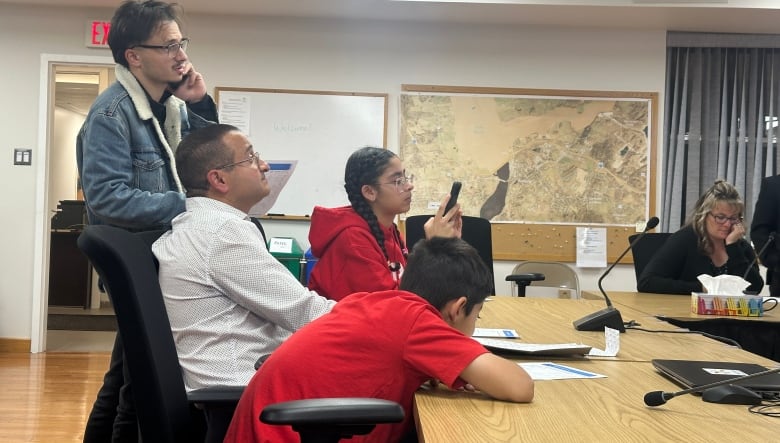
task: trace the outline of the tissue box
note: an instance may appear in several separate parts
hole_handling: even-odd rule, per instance
[[[737,316],[758,317],[763,316],[763,297],[758,295],[722,295],[693,292],[691,302],[691,312],[704,315]]]

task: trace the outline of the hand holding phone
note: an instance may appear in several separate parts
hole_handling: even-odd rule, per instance
[[[188,78],[190,74],[191,73],[186,73],[188,74],[183,75],[181,80],[180,80],[176,82],[170,82],[168,87],[171,92],[173,92],[177,90],[181,85],[185,83]]]
[[[451,188],[450,193],[450,199],[445,207],[444,214],[446,215],[457,203],[462,184],[460,181],[454,181]]]

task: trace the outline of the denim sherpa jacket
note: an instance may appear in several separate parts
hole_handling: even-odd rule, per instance
[[[172,95],[166,101],[166,120],[162,129],[154,116],[143,88],[128,69],[116,64],[116,82],[97,97],[77,137],[76,151],[79,174],[86,202],[89,224],[109,224],[129,229],[150,229],[169,225],[172,218],[185,210],[185,196],[177,173],[174,152],[183,136],[196,129],[213,123],[187,110],[186,103]]]

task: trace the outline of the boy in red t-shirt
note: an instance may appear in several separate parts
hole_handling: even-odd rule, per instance
[[[516,364],[492,354],[470,337],[485,299],[492,287],[492,276],[476,251],[460,238],[435,238],[417,243],[409,259],[400,290],[352,294],[338,303],[331,312],[315,320],[295,333],[266,360],[246,388],[233,417],[225,442],[297,442],[299,437],[289,426],[274,426],[261,423],[258,418],[263,408],[271,403],[310,398],[339,397],[367,397],[387,399],[397,402],[405,409],[406,417],[402,423],[378,425],[369,435],[355,437],[349,441],[384,442],[397,441],[413,430],[412,405],[414,392],[427,380],[436,379],[455,389],[469,385],[497,399],[518,402],[531,402],[535,386],[526,372]]]

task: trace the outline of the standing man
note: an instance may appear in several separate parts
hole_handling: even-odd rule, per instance
[[[180,7],[165,2],[130,0],[123,3],[113,15],[108,41],[115,61],[116,81],[96,99],[77,137],[77,162],[90,224],[109,224],[135,231],[154,229],[170,225],[171,220],[185,209],[185,198],[175,165],[174,152],[182,137],[192,130],[213,123],[217,119],[215,103],[207,94],[203,77],[193,67],[186,53],[189,40],[180,31]],[[128,380],[123,370],[123,348],[118,334],[109,367],[87,423],[84,442],[138,442],[137,423]]]
[[[773,240],[774,244],[765,245],[770,241],[770,233],[780,233],[780,174],[762,179],[758,197],[754,210],[750,233],[750,237],[756,251],[760,251],[766,245],[765,252],[759,257],[762,263],[767,269],[766,283],[769,287],[770,296],[776,297],[780,296],[780,239],[776,238]]]

